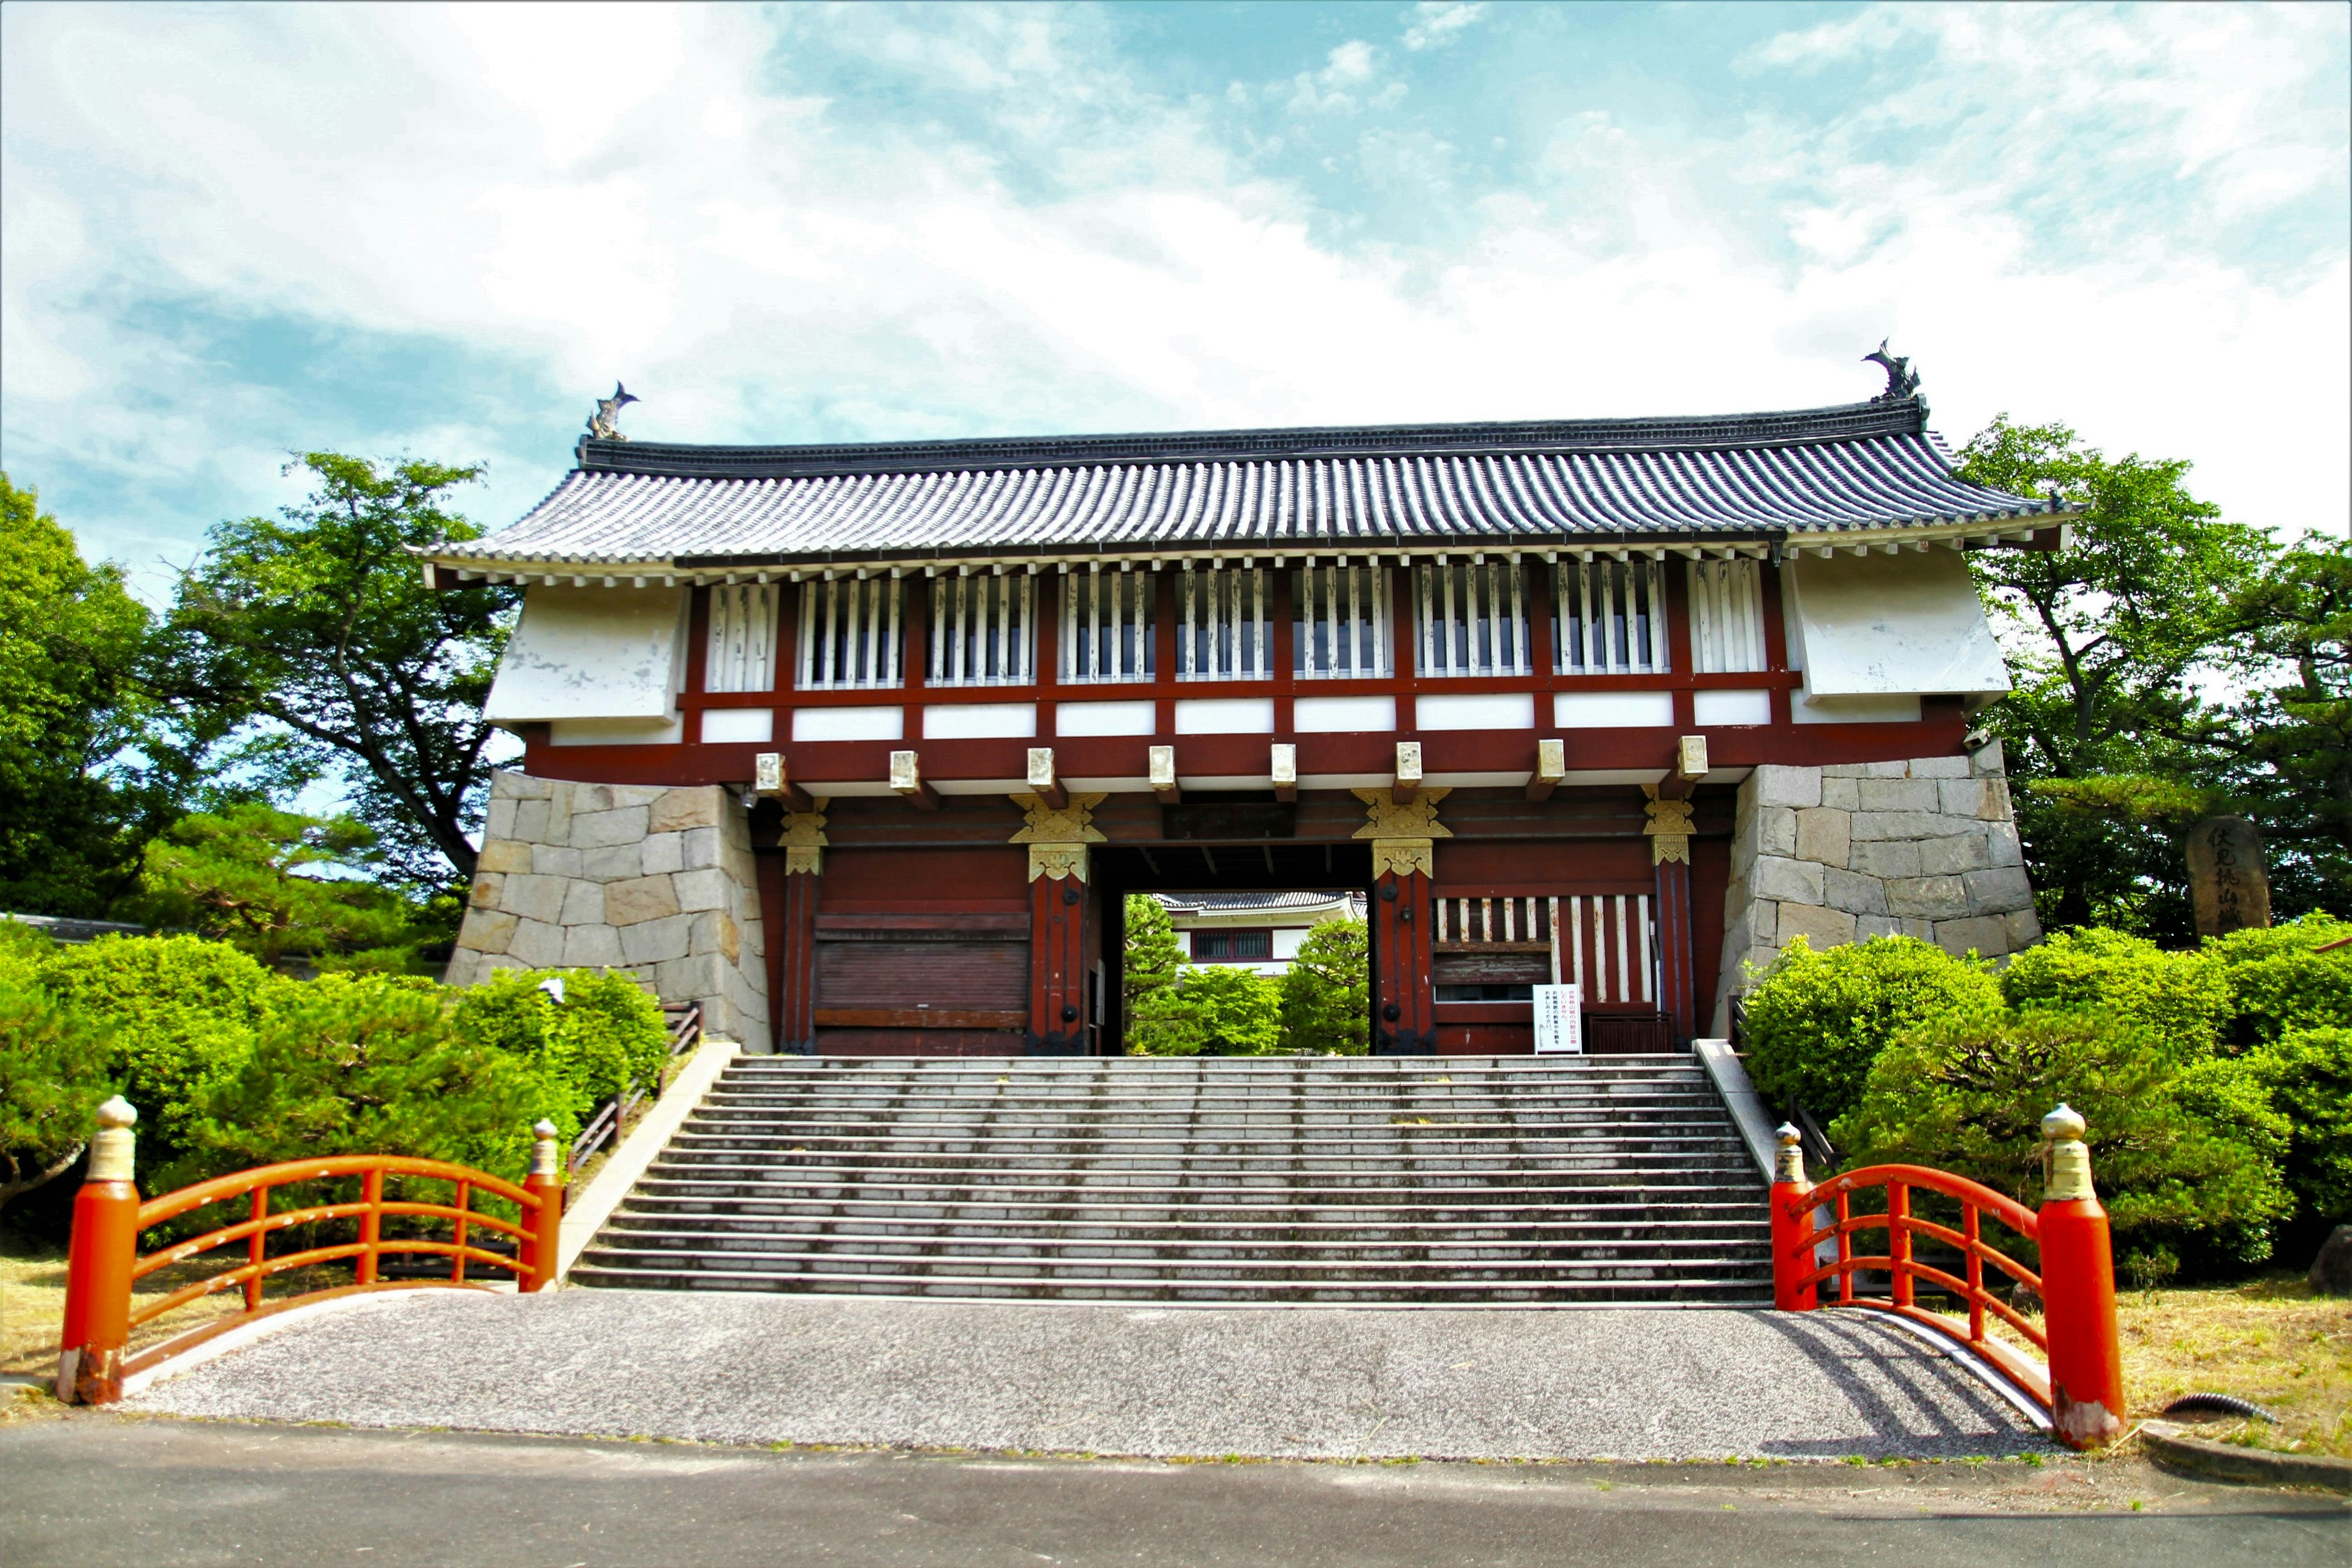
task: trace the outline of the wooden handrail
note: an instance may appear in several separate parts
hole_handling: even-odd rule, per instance
[[[58,1384],[58,1396],[70,1402],[105,1403],[120,1397],[123,1379],[230,1328],[311,1299],[417,1286],[379,1279],[379,1265],[384,1254],[446,1257],[450,1266],[444,1288],[488,1289],[465,1278],[468,1262],[508,1271],[523,1291],[544,1290],[555,1280],[563,1194],[554,1126],[543,1121],[535,1126],[530,1175],[521,1184],[452,1162],[385,1154],[334,1155],[283,1162],[219,1176],[142,1202],[133,1184],[131,1128],[137,1113],[118,1098],[100,1109],[101,1131],[92,1138],[89,1178],[76,1200]],[[197,1327],[126,1360],[129,1331],[216,1291],[243,1288],[243,1311]],[[246,1246],[244,1264],[199,1279],[132,1310],[133,1283],[163,1268],[242,1241]],[[249,1198],[244,1217],[141,1256],[138,1239],[145,1231],[206,1206]],[[308,1291],[265,1305],[262,1284],[274,1275],[349,1258],[353,1264],[353,1284]],[[333,1220],[357,1220],[359,1239],[269,1257],[267,1237],[293,1226]],[[361,1181],[360,1197],[273,1212],[268,1194],[280,1187],[355,1176]],[[446,1203],[384,1195],[387,1177],[447,1183],[453,1190]],[[383,1235],[386,1216],[450,1222],[451,1240]],[[468,1241],[476,1226],[516,1238],[513,1258]],[[484,1194],[515,1204],[520,1218],[513,1223],[472,1206]]]
[[[1837,1305],[1888,1311],[1934,1330],[1990,1364],[2049,1415],[2061,1439],[2080,1447],[2113,1440],[2122,1430],[2123,1400],[2107,1220],[2092,1190],[2081,1118],[2062,1105],[2042,1124],[2052,1153],[2050,1189],[2039,1212],[1966,1176],[1917,1165],[1887,1163],[1844,1172],[1816,1186],[1805,1180],[1801,1131],[1783,1124],[1770,1211],[1775,1306],[1786,1310],[1811,1310],[1823,1283],[1835,1281]],[[2041,1329],[1986,1288],[1987,1264],[2042,1297],[2044,1319]],[[2038,1274],[1986,1240],[1982,1227],[1988,1215],[2040,1249],[2044,1269]],[[1920,1286],[1957,1299],[1968,1310],[1966,1333],[1916,1303]],[[1912,1212],[1914,1192],[1933,1192],[1960,1205],[1958,1228]],[[1961,1256],[1964,1276],[1918,1259],[1915,1245],[1921,1237],[1950,1247]],[[1885,1303],[1858,1297],[1853,1281],[1859,1273],[1885,1273],[1890,1288]],[[1995,1318],[2049,1359],[2047,1368],[1987,1331]],[[1857,1254],[1853,1237],[1867,1230],[1885,1233],[1885,1254]],[[1884,1212],[1853,1213],[1854,1195],[1877,1189],[1886,1194]]]

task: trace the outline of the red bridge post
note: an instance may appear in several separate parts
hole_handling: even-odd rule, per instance
[[[1813,1248],[1807,1244],[1814,1229],[1811,1205],[1807,1202],[1813,1188],[1804,1172],[1801,1132],[1792,1125],[1785,1122],[1776,1131],[1779,1147],[1770,1201],[1769,1242],[1772,1252],[1774,1306],[1778,1310],[1810,1311],[1817,1306],[1817,1287],[1812,1283],[1799,1283],[1812,1268]]]
[[[2093,1188],[2085,1121],[2063,1103],[2042,1121],[2050,1158],[2045,1193],[2038,1215],[2052,1414],[2056,1436],[2074,1448],[2095,1447],[2115,1441],[2124,1432],[2126,1408],[2116,1319],[2109,1221]]]
[[[67,1290],[55,1393],[65,1403],[106,1404],[121,1397],[121,1363],[128,1338],[132,1277],[136,1262],[140,1198],[134,1181],[136,1110],[118,1095],[98,1108],[99,1129],[90,1139],[86,1179],[75,1200],[69,1246]]]
[[[560,1167],[556,1126],[544,1119],[532,1127],[535,1137],[530,1169],[523,1185],[540,1200],[528,1222],[531,1237],[528,1273],[518,1283],[523,1292],[542,1291],[553,1286],[560,1265],[560,1233],[563,1196],[563,1179]]]

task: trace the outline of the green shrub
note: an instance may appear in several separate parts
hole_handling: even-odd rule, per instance
[[[1909,937],[1882,937],[1815,953],[1801,937],[1793,942],[1746,998],[1745,1025],[1748,1069],[1759,1089],[1775,1105],[1793,1096],[1825,1123],[1859,1102],[1874,1058],[1898,1036],[1923,1024],[1998,1012],[2001,1001],[1999,984],[1981,963],[1951,956],[1934,946]]]
[[[142,1157],[167,1161],[188,1147],[191,1109],[205,1084],[237,1069],[252,1047],[260,1026],[301,985],[266,968],[231,945],[192,936],[114,936],[58,949],[39,968],[40,984],[62,1008],[113,1031],[116,1055],[109,1071],[140,1113]]]
[[[37,984],[39,969],[57,952],[57,944],[40,929],[14,920],[0,919],[0,984]]]
[[[1186,964],[1177,983],[1140,998],[1129,1037],[1133,1047],[1145,1055],[1266,1055],[1279,1047],[1281,1037],[1281,993],[1276,982],[1240,964]]]
[[[95,1108],[112,1092],[109,1068],[114,1050],[107,1031],[57,1004],[37,986],[0,975],[0,1207],[63,1173],[79,1156],[95,1125]]]
[[[2292,1206],[2277,1164],[2286,1147],[2286,1121],[2272,1110],[2263,1085],[2244,1061],[2211,1057],[2190,1060],[2151,1029],[2090,1014],[2034,1011],[1951,1017],[1923,1026],[1879,1056],[1861,1104],[1837,1121],[1832,1133],[1855,1164],[1899,1163],[1931,1166],[1970,1177],[2034,1207],[2042,1195],[2040,1119],[2063,1100],[2088,1121],[2095,1180],[2121,1248],[2174,1247],[2206,1268],[2260,1263],[2271,1254],[2271,1226]]]
[[[158,1181],[155,1191],[260,1164],[332,1153],[390,1153],[453,1161],[517,1180],[527,1171],[531,1126],[561,1095],[526,1063],[497,1048],[465,1038],[455,1026],[447,992],[414,977],[328,975],[303,984],[268,1016],[237,1069],[205,1085],[199,1097],[192,1146]]]
[[[2238,1021],[2233,1045],[2243,1046],[2275,1040],[2296,1028],[2352,1027],[2352,946],[2327,954],[2312,951],[2320,945],[2352,936],[2352,925],[2321,913],[2271,928],[2242,931],[2207,941],[2202,951],[2221,966],[2231,989]]]
[[[1351,1055],[1364,1055],[1369,1047],[1370,980],[1368,927],[1363,921],[1341,918],[1319,922],[1310,930],[1280,983],[1282,1030],[1288,1048]]]
[[[2139,936],[2096,927],[2056,933],[2015,956],[1999,976],[2002,995],[2020,1011],[2070,1011],[2092,1008],[2121,1024],[2143,1026],[2188,1057],[2209,1054],[2229,1037],[2233,1011],[2231,985],[2222,964],[2203,952],[2168,952]]]
[[[2247,1059],[2249,1067],[2269,1090],[2274,1107],[2284,1115],[2289,1129],[2284,1167],[2286,1182],[2295,1196],[2305,1228],[2323,1234],[2335,1225],[2352,1221],[2352,1029],[2299,1029],[2256,1049]]]
[[[660,1007],[628,974],[583,969],[554,973],[504,970],[458,994],[454,1025],[464,1037],[520,1060],[560,1093],[560,1110],[554,1117],[567,1139],[574,1137],[600,1103],[631,1089],[654,1084],[667,1058],[668,1033]],[[564,1000],[559,1004],[542,986],[551,977],[563,981]]]

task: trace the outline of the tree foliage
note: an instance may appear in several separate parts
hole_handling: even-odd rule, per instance
[[[71,1013],[34,984],[0,977],[0,1207],[62,1174],[79,1157],[94,1123],[96,1107],[112,1092],[110,1065],[113,1048],[107,1031]]]
[[[2069,927],[2102,920],[2185,941],[2189,931],[2180,835],[2221,797],[2214,745],[2227,724],[2199,695],[2200,677],[2212,671],[2242,637],[2235,601],[2260,581],[2273,547],[2263,531],[2222,520],[2218,508],[2189,493],[2187,461],[2106,457],[2064,425],[2021,426],[2000,416],[1961,452],[1960,476],[2017,494],[2055,492],[2085,513],[2073,523],[2070,548],[2046,552],[1995,550],[1973,555],[1979,587],[1997,614],[2015,689],[1986,714],[2017,781],[2019,826],[2046,926]],[[2105,792],[2083,781],[2131,779]]]
[[[658,1005],[625,973],[580,969],[557,973],[503,970],[459,994],[454,1024],[460,1037],[513,1057],[554,1090],[555,1119],[567,1140],[575,1136],[602,1101],[656,1083],[667,1058],[668,1030]],[[550,981],[561,983],[563,994],[559,1002],[548,988]]]
[[[2352,904],[2352,541],[2311,535],[2280,555],[2254,582],[2240,585],[2229,606],[2235,637],[2230,671],[2249,689],[2229,724],[2213,737],[2227,760],[2227,783],[2273,846],[2274,905],[2291,909]]]
[[[1124,900],[1125,933],[1121,985],[1124,1015],[1131,1020],[1139,1003],[1174,983],[1186,961],[1178,943],[1170,915],[1160,900],[1148,895],[1129,894]]]
[[[417,913],[394,889],[353,876],[322,877],[318,870],[365,871],[378,862],[375,830],[352,816],[311,817],[247,802],[215,813],[192,813],[147,847],[141,904],[152,922],[226,941],[268,963],[291,956],[317,956],[394,948],[408,932]]]
[[[1281,983],[1281,1021],[1286,1045],[1292,1049],[1354,1055],[1365,1054],[1369,1045],[1370,1008],[1369,932],[1364,921],[1340,918],[1319,922],[1309,931]]]
[[[2288,1129],[2247,1063],[2180,1050],[2147,1027],[2084,1013],[2006,1011],[1947,1016],[1929,1021],[1888,1047],[1872,1065],[1863,1100],[1833,1124],[1832,1136],[1855,1164],[1905,1163],[1934,1166],[1970,1177],[2033,1206],[2041,1200],[2040,1121],[2062,1100],[2086,1118],[2095,1179],[2120,1244],[2177,1247],[2203,1270],[2263,1262],[2271,1254],[2272,1225],[2291,1211],[2292,1200],[2277,1169]]]
[[[343,782],[356,815],[379,833],[387,868],[404,879],[437,883],[471,876],[476,854],[467,834],[478,826],[490,770],[483,756],[493,730],[480,716],[508,627],[516,590],[477,584],[436,593],[425,587],[412,548],[479,533],[446,506],[446,491],[478,477],[480,468],[404,459],[386,466],[333,452],[310,452],[299,461],[317,488],[277,520],[254,517],[216,525],[205,557],[182,578],[149,668],[149,683],[177,714],[190,747],[242,735],[236,756],[281,797],[325,776]]]
[[[1745,1029],[1749,1070],[1759,1089],[1775,1104],[1793,1099],[1825,1123],[1860,1100],[1874,1059],[1898,1036],[1931,1021],[1997,1011],[2001,1000],[1998,984],[1983,965],[1956,957],[1916,939],[1891,935],[1815,952],[1801,936],[1789,945],[1746,999]]]
[[[38,508],[37,492],[17,488],[0,472],[0,910],[100,918],[137,877],[140,846],[173,813],[173,790],[152,772],[137,772],[123,757],[144,738],[145,708],[135,677],[150,619],[112,564],[86,565],[71,534]]]

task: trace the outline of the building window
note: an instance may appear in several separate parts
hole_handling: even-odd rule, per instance
[[[1272,678],[1268,572],[1254,569],[1185,570],[1179,585],[1178,679],[1182,680],[1254,680]]]
[[[1061,639],[1061,680],[1070,683],[1150,680],[1156,671],[1154,634],[1155,579],[1150,573],[1124,570],[1073,573],[1065,578],[1063,634]]]
[[[776,632],[781,593],[780,584],[735,584],[712,587],[709,596],[709,632],[703,689],[709,692],[767,691],[774,689]]]
[[[845,689],[898,686],[903,680],[899,581],[890,577],[868,577],[862,574],[854,578],[839,577],[803,583],[800,616],[797,684],[805,689]]]
[[[1518,564],[1491,561],[1457,565],[1424,566],[1416,569],[1421,674],[1431,677],[1530,675],[1523,574]]]
[[[1664,672],[1670,668],[1662,563],[1652,560],[1601,561],[1560,564],[1556,574],[1555,639],[1557,671],[1563,674],[1593,675]]]
[[[1755,672],[1766,669],[1761,586],[1761,563],[1752,559],[1694,562],[1689,564],[1693,666],[1700,673]]]
[[[1310,566],[1294,575],[1294,673],[1301,678],[1376,679],[1389,677],[1393,671],[1388,572],[1374,566]]]
[[[941,577],[934,579],[927,680],[933,685],[1027,685],[1034,683],[1033,612],[1035,579],[1024,574]]]
[[[1195,963],[1266,961],[1272,958],[1272,933],[1270,930],[1197,930],[1192,932],[1192,957]]]

